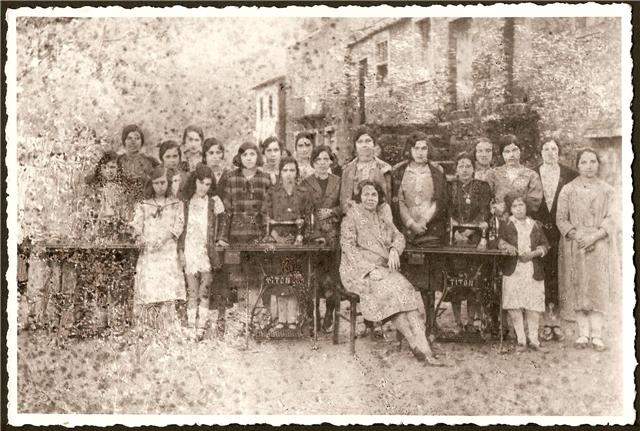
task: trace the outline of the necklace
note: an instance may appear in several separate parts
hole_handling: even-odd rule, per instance
[[[472,186],[473,182],[471,181],[466,185],[460,182],[459,193],[457,193],[458,212],[458,216],[461,218],[461,222],[464,222],[471,217],[470,216],[471,194],[473,190]],[[464,200],[464,205],[463,202],[463,198]]]
[[[153,200],[156,208],[156,210],[152,215],[153,218],[157,218],[161,216],[164,208],[164,206],[158,202],[156,197],[155,196]]]

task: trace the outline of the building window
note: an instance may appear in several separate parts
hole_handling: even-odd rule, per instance
[[[269,115],[272,119],[273,117],[273,99],[272,95],[269,95],[268,101],[268,105]]]
[[[388,75],[388,41],[387,40],[377,43],[376,48],[376,57],[377,61],[376,68],[376,80],[378,85],[381,85],[385,82]]]
[[[259,100],[259,111],[260,119],[262,120],[264,117],[263,103],[263,99],[262,96]]]

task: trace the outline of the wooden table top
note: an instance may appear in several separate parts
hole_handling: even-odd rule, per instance
[[[453,255],[500,256],[508,256],[508,252],[498,249],[487,249],[481,250],[474,247],[459,247],[449,246],[427,247],[418,247],[412,246],[405,248],[404,253],[434,254]]]
[[[320,245],[306,244],[302,245],[284,244],[233,244],[227,247],[216,247],[216,251],[245,252],[263,252],[267,253],[272,252],[333,252],[334,249],[325,245]]]

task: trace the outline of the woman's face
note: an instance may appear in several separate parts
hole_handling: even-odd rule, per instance
[[[161,197],[165,196],[166,192],[167,192],[168,184],[166,176],[162,176],[153,180],[152,181],[152,186],[155,193],[156,197]]]
[[[193,131],[189,131],[185,138],[184,148],[184,152],[185,158],[189,164],[190,169],[194,169],[197,164],[202,161],[202,140],[200,136],[197,132]]]
[[[288,163],[284,165],[280,171],[281,178],[284,183],[286,183],[290,184],[295,183],[296,179],[296,173],[297,175],[296,167],[294,163]]]
[[[456,173],[459,179],[465,183],[473,179],[474,169],[472,162],[468,159],[462,158],[457,163],[456,169]]]
[[[242,153],[241,158],[241,162],[244,168],[247,169],[253,169],[256,167],[257,161],[257,152],[253,149],[247,149]]]
[[[555,164],[558,162],[559,148],[556,142],[551,140],[543,144],[541,151],[541,155],[544,163],[547,164]]]
[[[316,174],[321,175],[328,173],[331,165],[331,158],[327,152],[323,150],[317,157],[314,162],[313,166]]]
[[[508,144],[503,150],[502,155],[506,165],[509,166],[517,166],[520,161],[520,150],[518,146],[514,144]]]
[[[475,150],[476,152],[475,156],[477,162],[483,166],[488,166],[492,163],[493,150],[493,146],[491,143],[482,141],[484,142],[479,142],[476,146]]]
[[[136,154],[140,151],[142,144],[142,139],[141,134],[137,131],[131,131],[125,139],[125,148],[128,154]]]
[[[103,179],[107,181],[112,181],[116,179],[117,171],[117,163],[114,159],[102,165],[100,173]]]
[[[428,152],[429,150],[427,142],[425,140],[421,140],[416,142],[414,146],[411,149],[411,154],[414,161],[419,164],[423,164],[428,162]]]
[[[276,167],[279,166],[282,154],[280,148],[279,144],[276,142],[272,142],[264,149],[264,155],[266,163],[267,164],[272,167]]]
[[[581,156],[578,162],[578,170],[581,176],[588,178],[592,178],[596,177],[598,173],[599,163],[595,154],[590,152],[584,152]]]
[[[310,139],[306,138],[300,138],[296,143],[295,147],[296,155],[299,160],[305,160],[309,159],[313,147]]]
[[[364,161],[364,162],[372,160],[374,156],[374,140],[369,134],[363,134],[359,136],[355,143],[356,150],[356,154],[359,161]]]
[[[524,201],[520,198],[513,200],[511,207],[511,214],[517,219],[524,219],[526,216],[526,205]]]
[[[180,161],[180,156],[178,148],[171,148],[165,152],[162,159],[165,167],[168,168],[177,169]]]
[[[212,179],[210,178],[204,178],[202,179],[196,179],[196,186],[195,195],[199,197],[204,197],[208,192],[210,188],[212,183]]]
[[[378,204],[379,198],[378,194],[375,188],[371,185],[367,185],[362,188],[361,194],[361,201],[365,209],[372,211],[376,210]]]
[[[212,145],[205,154],[205,161],[207,166],[212,167],[219,167],[223,163],[224,159],[224,151],[217,145]]]

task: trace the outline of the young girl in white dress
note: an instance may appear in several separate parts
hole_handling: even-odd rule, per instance
[[[540,223],[527,216],[527,209],[524,196],[517,192],[510,192],[504,198],[505,208],[511,214],[505,223],[501,223],[499,230],[499,248],[508,252],[513,257],[505,260],[503,264],[503,288],[502,297],[503,309],[508,312],[513,324],[517,338],[516,352],[521,352],[527,350],[527,338],[525,334],[524,319],[526,322],[529,348],[537,352],[542,349],[538,338],[539,316],[545,311],[544,268],[542,259],[549,249],[549,244],[544,234]]]
[[[213,172],[207,165],[199,164],[189,178],[184,190],[184,213],[185,229],[179,239],[178,246],[180,261],[185,270],[187,286],[187,326],[199,332],[209,327],[209,315],[210,289],[212,281],[212,271],[219,268],[222,264],[214,247],[217,227],[216,216],[225,210],[219,196],[213,196]],[[204,334],[198,334],[199,338]]]
[[[183,230],[183,203],[171,196],[170,183],[165,167],[157,167],[152,171],[145,187],[143,201],[136,205],[132,225],[137,241],[141,246],[141,251],[138,259],[134,284],[134,305],[137,324],[158,329],[176,327],[175,304],[176,300],[185,300],[185,286],[183,273],[178,258],[177,241]]]

